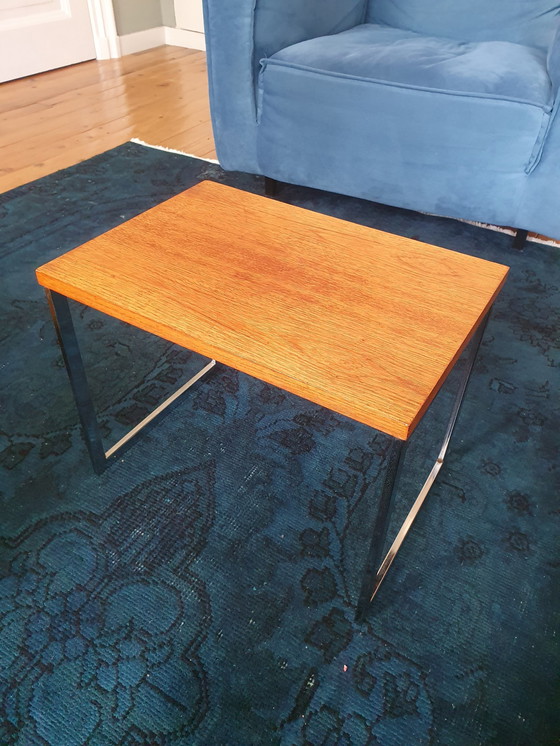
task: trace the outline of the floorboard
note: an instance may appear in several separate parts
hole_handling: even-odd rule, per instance
[[[216,158],[212,134],[207,87],[206,57],[203,52],[170,46],[164,46],[115,60],[92,61],[6,83],[0,86],[0,193],[91,157],[134,138],[208,158]]]

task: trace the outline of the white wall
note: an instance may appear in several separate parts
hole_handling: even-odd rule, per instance
[[[129,54],[166,44],[201,50],[205,49],[203,26],[202,0],[112,0],[114,8],[118,37],[112,47],[119,49],[122,54]]]
[[[129,34],[161,26],[162,24],[162,12],[160,0],[113,0],[113,5],[117,30],[120,37]]]

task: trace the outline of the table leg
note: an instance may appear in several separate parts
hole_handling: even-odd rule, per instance
[[[392,505],[404,459],[405,442],[393,438],[389,452],[387,469],[373,531],[356,612],[356,621],[363,621],[367,611],[397,554],[443,464],[461,407],[489,317],[490,310],[481,322],[471,342],[468,356],[448,423],[443,443],[436,461],[411,509],[381,564],[379,564],[387,535]]]
[[[188,388],[194,384],[215,365],[215,360],[211,361],[133,428],[122,438],[105,452],[101,434],[84,367],[72,319],[67,297],[56,292],[46,290],[54,325],[75,400],[86,444],[94,470],[97,474],[101,474],[106,468],[108,464],[135,435],[160,414]]]
[[[356,621],[363,621],[365,614],[376,591],[372,594],[371,590],[377,580],[378,572],[380,566],[396,489],[404,460],[404,456],[406,448],[406,442],[392,437],[389,449],[385,476],[375,519],[369,551],[363,576],[361,589],[356,612]]]

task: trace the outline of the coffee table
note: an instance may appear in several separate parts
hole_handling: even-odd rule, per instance
[[[356,617],[364,616],[442,466],[492,304],[504,284],[508,267],[336,219],[212,182],[203,182],[37,269],[37,280],[46,290],[93,467],[99,473],[141,429],[218,361],[393,436],[381,492]],[[209,357],[212,361],[114,446],[105,452],[67,301],[72,299]],[[470,351],[438,458],[388,553],[381,561],[396,484],[403,463],[404,447],[446,378],[470,340]]]

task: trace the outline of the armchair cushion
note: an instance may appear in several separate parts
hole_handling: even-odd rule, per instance
[[[365,24],[334,36],[315,38],[280,51],[271,58],[270,63],[303,68],[324,74],[346,75],[374,82],[461,95],[471,95],[526,103],[545,108],[551,105],[551,82],[547,72],[546,53],[538,49],[505,42],[458,42],[450,39],[422,36],[416,33],[386,26]]]
[[[547,49],[552,36],[556,18],[560,15],[560,3],[556,0],[370,0],[366,21],[385,24],[425,34],[472,41],[501,40]]]
[[[445,201],[447,214],[466,215],[460,191],[475,178],[482,184],[479,197],[471,203],[479,215],[497,179],[512,179],[512,190],[503,197],[504,205],[510,199],[513,213],[517,180],[532,168],[539,156],[552,109],[551,83],[547,73],[546,51],[506,42],[466,44],[373,24],[365,24],[336,35],[311,40],[286,48],[264,61],[259,84],[260,97],[257,151],[261,172],[278,179],[375,199],[379,190],[380,201],[438,213]],[[457,186],[456,208],[449,207]]]

